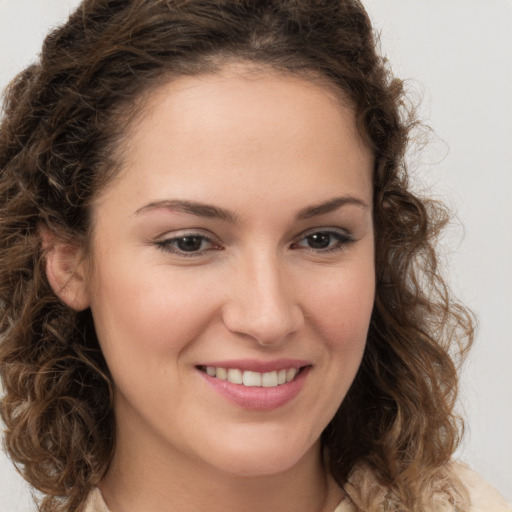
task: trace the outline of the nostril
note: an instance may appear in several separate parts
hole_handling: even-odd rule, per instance
[[[229,331],[251,338],[263,346],[273,346],[278,345],[289,339],[290,335],[299,330],[304,323],[304,317],[302,309],[297,302],[293,291],[280,283],[282,276],[262,276],[260,280],[255,278],[263,273],[255,271],[249,282],[241,278],[237,286],[233,286],[233,295],[224,303],[222,312],[224,324]],[[266,273],[273,272],[267,268]]]

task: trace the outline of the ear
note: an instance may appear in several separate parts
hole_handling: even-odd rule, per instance
[[[70,242],[60,238],[47,227],[40,227],[40,232],[42,240],[42,247],[45,260],[45,268],[48,281],[54,292],[63,302],[75,311],[80,311],[89,307],[90,303],[89,295],[87,287],[86,268],[82,247],[77,243]]]

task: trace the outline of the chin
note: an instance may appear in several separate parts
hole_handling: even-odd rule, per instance
[[[218,446],[215,454],[210,452],[211,456],[215,457],[216,461],[211,460],[214,466],[227,473],[242,477],[261,477],[283,473],[293,468],[308,457],[316,457],[320,452],[320,445],[319,441],[311,445],[300,443],[290,443],[290,438],[282,441],[274,440],[269,436],[266,440],[260,439],[256,441],[251,438],[232,443],[229,447]]]
[[[278,454],[270,459],[263,460],[262,456],[255,459],[241,458],[233,458],[223,463],[223,467],[219,468],[232,475],[244,478],[253,477],[262,477],[274,475],[286,472],[292,468],[298,463],[300,459],[291,459],[282,454]]]

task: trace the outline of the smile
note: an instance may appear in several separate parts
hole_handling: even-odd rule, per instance
[[[306,360],[281,358],[277,360],[268,361],[251,359],[243,359],[205,362],[196,365],[196,369],[207,385],[213,390],[235,405],[244,409],[254,411],[270,411],[284,406],[295,399],[300,393],[311,372],[313,365],[311,361]]]
[[[209,366],[203,366],[198,368],[211,377],[224,381],[248,387],[261,387],[270,388],[280,386],[292,382],[300,372],[302,368],[284,368],[279,370],[261,373],[256,371],[243,370],[235,368],[229,368]]]

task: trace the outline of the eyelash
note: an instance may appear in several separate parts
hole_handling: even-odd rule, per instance
[[[159,249],[165,252],[185,257],[199,257],[204,255],[206,251],[218,250],[222,250],[221,244],[217,244],[211,238],[202,234],[191,232],[178,236],[154,242]],[[302,247],[300,243],[315,236],[323,235],[329,237],[329,245],[334,239],[335,245],[324,248],[317,248],[305,246],[303,247],[310,252],[322,254],[337,252],[345,249],[347,245],[352,244],[355,240],[351,235],[341,230],[330,228],[319,229],[301,235],[291,246],[294,249]],[[213,247],[207,249],[188,251],[176,247],[176,244],[186,239],[195,239],[201,246],[205,243],[210,243]]]
[[[215,247],[198,251],[186,251],[175,247],[173,244],[176,244],[185,239],[198,239],[198,240],[202,246],[206,241],[215,246],[215,242],[209,237],[202,234],[190,232],[192,233],[186,233],[182,235],[158,241],[155,242],[155,245],[164,252],[186,257],[196,257],[204,255],[204,252],[212,250],[222,250],[220,244]]]
[[[336,242],[332,246],[325,248],[304,247],[311,252],[323,254],[336,252],[344,250],[349,245],[355,241],[352,235],[342,230],[331,228],[327,228],[325,229],[318,229],[302,234],[298,240],[301,242],[316,236],[321,235],[330,237],[330,242],[334,241]],[[294,242],[292,246],[299,247],[299,242]]]

